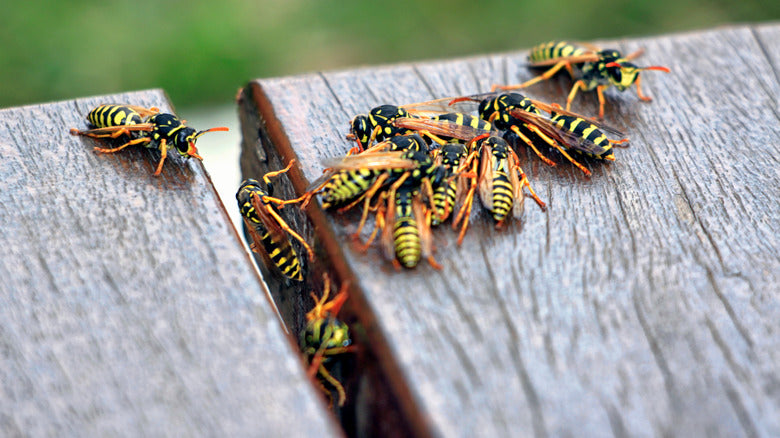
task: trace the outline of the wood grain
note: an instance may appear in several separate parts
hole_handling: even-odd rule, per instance
[[[317,240],[322,263],[353,283],[351,305],[344,309],[366,329],[367,344],[400,406],[401,415],[414,434],[441,436],[647,436],[775,436],[780,434],[780,331],[780,254],[777,238],[780,228],[777,144],[780,137],[778,24],[724,28],[678,35],[600,42],[628,53],[643,46],[647,52],[638,65],[668,65],[673,73],[648,72],[643,78],[643,91],[655,101],[641,103],[634,92],[607,91],[606,121],[630,135],[632,147],[618,152],[614,164],[586,163],[594,175],[589,179],[564,161],[553,169],[521,149],[522,165],[536,190],[551,208],[545,214],[528,202],[523,220],[497,231],[485,211],[473,212],[473,225],[460,248],[451,228],[434,232],[441,272],[423,263],[412,271],[396,272],[376,247],[361,255],[347,242],[356,225],[354,218],[310,208],[304,235]],[[518,83],[535,75],[525,67],[525,51],[464,59],[375,67],[254,81],[244,92],[244,98],[252,100],[261,120],[253,122],[267,140],[262,152],[245,151],[244,166],[257,165],[257,155],[282,164],[295,156],[300,170],[289,175],[297,195],[322,172],[321,158],[341,155],[352,146],[344,138],[349,119],[383,103],[400,104],[485,91],[494,83]],[[572,83],[565,75],[526,90],[539,100],[562,102]],[[595,115],[598,107],[594,95],[577,99],[574,110]]]
[[[100,103],[129,103],[172,110],[164,93],[156,90],[0,110],[0,176],[4,186],[0,194],[0,241],[4,249],[0,265],[0,377],[2,381],[0,431],[1,436],[336,436],[340,435],[305,375],[299,359],[266,297],[266,293],[201,163],[169,156],[160,178],[152,176],[160,153],[138,147],[110,155],[93,153],[94,140],[69,135],[68,128],[86,129],[85,113]]]

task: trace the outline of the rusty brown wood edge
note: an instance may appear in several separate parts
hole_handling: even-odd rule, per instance
[[[423,437],[431,435],[431,427],[408,387],[398,362],[391,352],[383,333],[377,329],[376,316],[366,300],[355,274],[349,267],[344,256],[343,250],[328,222],[326,215],[317,202],[311,202],[308,207],[306,213],[314,228],[315,239],[317,246],[318,258],[337,284],[349,282],[349,298],[342,311],[358,320],[365,330],[367,342],[361,347],[379,367],[383,376],[390,385],[389,390],[397,399],[398,405],[402,409],[405,423],[396,425],[402,430],[405,426],[416,436]],[[256,82],[251,82],[245,90],[245,94],[249,95],[259,112],[274,149],[281,156],[284,165],[297,157],[286,134],[261,86]],[[287,175],[297,194],[304,194],[309,183],[296,165]]]

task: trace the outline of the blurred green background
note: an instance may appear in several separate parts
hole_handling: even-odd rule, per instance
[[[0,107],[157,87],[164,88],[178,108],[231,103],[237,89],[250,79],[371,64],[461,56],[522,49],[544,40],[566,38],[577,40],[659,34],[712,27],[730,23],[776,20],[780,17],[780,2],[769,0],[676,0],[628,1],[600,0],[585,2],[568,0],[538,1],[464,1],[432,2],[414,1],[372,2],[348,0],[337,1],[273,1],[225,0],[218,2],[200,1],[49,1],[9,1],[1,8],[0,21]]]

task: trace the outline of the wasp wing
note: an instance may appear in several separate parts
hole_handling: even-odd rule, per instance
[[[258,219],[274,244],[281,248],[291,247],[290,249],[293,255],[296,254],[294,250],[287,234],[281,225],[267,210],[275,207],[269,204],[264,204],[257,193],[251,193],[251,202]],[[256,227],[251,227],[257,232]],[[270,249],[266,248],[267,252]]]
[[[455,123],[448,120],[440,120],[409,118],[398,118],[393,121],[393,125],[399,127],[419,131],[426,131],[437,136],[441,136],[455,138],[467,142],[481,135],[490,134],[494,132]]]
[[[588,62],[594,62],[600,59],[599,55],[596,53],[586,53],[586,54],[571,56],[563,57],[559,57],[536,61],[530,61],[529,64],[532,67],[539,67],[552,66],[557,64],[561,62],[567,62],[571,64],[576,64]]]
[[[557,105],[550,105],[540,101],[530,99],[533,104],[544,111],[553,114],[553,113],[582,119],[592,124],[604,132],[611,135],[622,139],[626,137],[624,133],[613,127],[595,119],[586,117],[577,113],[565,110]]]
[[[478,182],[479,196],[482,203],[485,208],[492,212],[493,210],[493,174],[496,164],[496,159],[492,153],[492,149],[486,145],[482,146],[480,161],[480,168],[478,176]]]
[[[606,153],[609,150],[589,140],[557,126],[549,119],[543,116],[518,109],[513,109],[509,111],[511,115],[525,123],[532,125],[539,129],[541,132],[555,140],[560,144],[565,147],[600,156]]]
[[[512,164],[510,167],[509,177],[513,192],[514,197],[512,207],[512,214],[515,219],[520,219],[524,210],[524,203],[525,197],[523,191],[524,182],[519,178],[516,165]]]

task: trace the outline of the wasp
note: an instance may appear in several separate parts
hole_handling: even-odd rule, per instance
[[[362,151],[369,147],[373,141],[381,141],[394,136],[412,133],[402,128],[396,127],[391,124],[392,120],[401,117],[412,117],[411,113],[400,107],[392,105],[381,105],[370,110],[367,115],[357,115],[350,122],[350,131],[346,138],[357,142],[357,151]]]
[[[377,211],[377,226],[363,248],[368,248],[380,229],[386,231],[382,235],[383,248],[393,248],[384,253],[389,256],[397,253],[404,266],[415,267],[422,254],[426,255],[433,266],[438,266],[430,255],[429,235],[430,209],[422,209],[417,206],[422,190],[427,195],[427,199],[432,200],[433,184],[439,184],[448,174],[444,167],[435,165],[433,160],[427,152],[418,150],[369,152],[349,156],[337,161],[330,161],[326,164],[331,166],[331,173],[323,176],[325,181],[319,184],[315,181],[309,193],[322,192],[323,206],[330,207],[337,196],[340,201],[355,199],[338,211],[343,212],[362,202],[363,212],[359,225],[353,237],[357,238],[365,225],[370,211]],[[397,238],[393,238],[392,229],[397,231]],[[372,206],[375,196],[378,200]],[[425,244],[420,243],[421,235]],[[359,175],[360,183],[355,182]],[[390,259],[397,261],[394,255]]]
[[[464,185],[465,177],[458,175],[454,175],[454,178],[443,178],[437,183],[433,185],[433,202],[434,213],[431,219],[431,225],[439,225],[449,217],[454,208],[458,195],[464,192]],[[444,166],[452,176],[460,166],[460,165],[466,158],[469,152],[467,146],[461,143],[453,143],[444,144],[437,152],[435,157],[437,165]]]
[[[159,148],[161,157],[154,175],[159,176],[169,148],[174,147],[179,155],[186,158],[192,157],[202,160],[195,146],[196,139],[207,132],[220,131],[228,131],[227,127],[217,127],[202,131],[198,131],[185,125],[185,121],[169,113],[160,113],[157,108],[146,108],[138,106],[113,104],[105,104],[92,109],[87,115],[87,119],[94,129],[85,130],[71,129],[70,134],[75,135],[81,135],[99,139],[106,138],[114,139],[123,136],[130,137],[129,141],[120,146],[112,148],[95,147],[94,150],[101,153],[115,153],[129,146],[141,144],[148,148]]]
[[[546,72],[537,77],[518,85],[502,86],[494,86],[493,89],[513,90],[526,87],[550,78],[563,68],[576,80],[567,98],[566,110],[569,110],[578,90],[589,91],[596,90],[599,103],[599,119],[603,118],[605,101],[602,91],[611,86],[615,86],[619,91],[623,91],[635,84],[638,97],[644,101],[652,101],[651,97],[644,95],[641,90],[641,81],[640,72],[648,70],[670,72],[669,68],[661,66],[640,67],[630,62],[641,55],[643,51],[639,50],[626,56],[622,55],[619,51],[611,49],[602,50],[590,45],[582,47],[562,41],[551,41],[532,48],[528,58],[531,67],[545,68],[551,66]]]
[[[405,173],[389,187],[388,191],[380,196],[376,230],[382,229],[381,241],[385,256],[392,261],[396,267],[415,268],[424,255],[432,267],[439,269],[443,268],[433,258],[432,236],[430,228],[433,206],[427,207],[422,200],[423,191],[432,204],[433,200],[433,187],[440,185],[445,179],[449,172],[445,167],[435,165],[430,156],[418,155],[412,157],[420,163],[419,167],[413,171]],[[382,198],[386,198],[386,205],[382,204]],[[373,233],[366,246],[367,247],[373,238]]]
[[[400,118],[418,118],[426,112],[394,105],[382,105],[372,109],[368,115],[357,115],[350,123],[350,131],[346,138],[357,142],[357,147],[350,150],[349,154],[361,152],[370,147],[372,141],[382,141],[397,136],[402,136],[417,133],[426,136],[432,141],[443,145],[446,140],[421,130],[409,129],[392,122]]]
[[[354,351],[349,333],[349,326],[336,318],[348,296],[347,291],[349,284],[345,282],[338,293],[332,300],[328,301],[331,286],[329,276],[323,276],[324,286],[322,297],[318,299],[313,292],[310,294],[315,304],[313,309],[306,314],[307,323],[300,335],[300,344],[304,355],[309,363],[308,374],[312,378],[317,375],[334,387],[338,394],[338,407],[343,406],[346,400],[346,394],[343,386],[328,370],[325,365],[334,356]],[[321,384],[322,390],[330,396],[330,392]]]
[[[288,226],[278,213],[274,205],[281,206],[298,202],[302,199],[284,200],[272,196],[273,190],[270,177],[288,172],[296,160],[291,160],[287,167],[278,171],[266,173],[262,178],[267,188],[263,188],[256,179],[247,179],[241,185],[236,195],[239,208],[252,240],[251,249],[258,253],[258,245],[262,246],[269,258],[284,276],[295,281],[303,281],[301,265],[298,256],[287,235],[292,236],[302,244],[308,253],[310,260],[314,259],[313,251],[303,238]]]
[[[503,138],[495,136],[479,137],[472,151],[466,159],[461,168],[471,167],[472,179],[476,178],[476,184],[471,183],[464,202],[453,224],[454,228],[462,220],[462,225],[457,244],[461,244],[467,228],[475,192],[478,186],[480,200],[485,208],[489,210],[496,223],[496,228],[501,228],[508,217],[521,218],[524,206],[524,199],[523,188],[527,188],[531,195],[542,211],[546,211],[546,205],[536,194],[520,166],[518,157]]]
[[[625,137],[621,132],[602,123],[584,117],[578,114],[564,110],[556,104],[546,104],[540,101],[528,98],[518,93],[487,93],[483,94],[452,99],[451,104],[464,101],[479,102],[477,110],[481,117],[491,122],[496,129],[512,133],[531,148],[542,161],[551,166],[556,166],[554,162],[543,154],[535,145],[540,141],[556,150],[569,161],[581,170],[587,177],[592,173],[567,152],[571,151],[600,160],[615,161],[613,147],[617,146],[624,147],[628,139],[612,140],[607,137],[607,133],[613,136]]]
[[[558,152],[588,176],[592,173],[570,155],[567,151],[573,151],[598,160],[615,161],[613,146],[624,147],[627,140],[623,133],[604,124],[565,110],[554,104],[550,105],[526,97],[518,93],[508,93],[484,100],[480,105],[479,110],[482,117],[492,120],[498,128],[509,130],[530,147],[548,165],[555,164],[538,150],[527,134],[531,133]],[[619,140],[610,140],[606,134],[622,138]],[[549,117],[545,116],[542,111],[549,113]]]
[[[328,208],[348,202],[359,197],[373,187],[378,178],[384,174],[387,179],[394,173],[399,174],[417,164],[403,157],[404,152],[423,152],[428,150],[425,142],[417,133],[403,136],[397,136],[376,144],[362,153],[355,155],[349,155],[340,160],[327,160],[329,167],[323,175],[310,185],[307,191],[309,197],[316,193],[320,193],[323,207]],[[383,178],[380,185],[388,182]],[[303,206],[307,205],[308,199]]]

